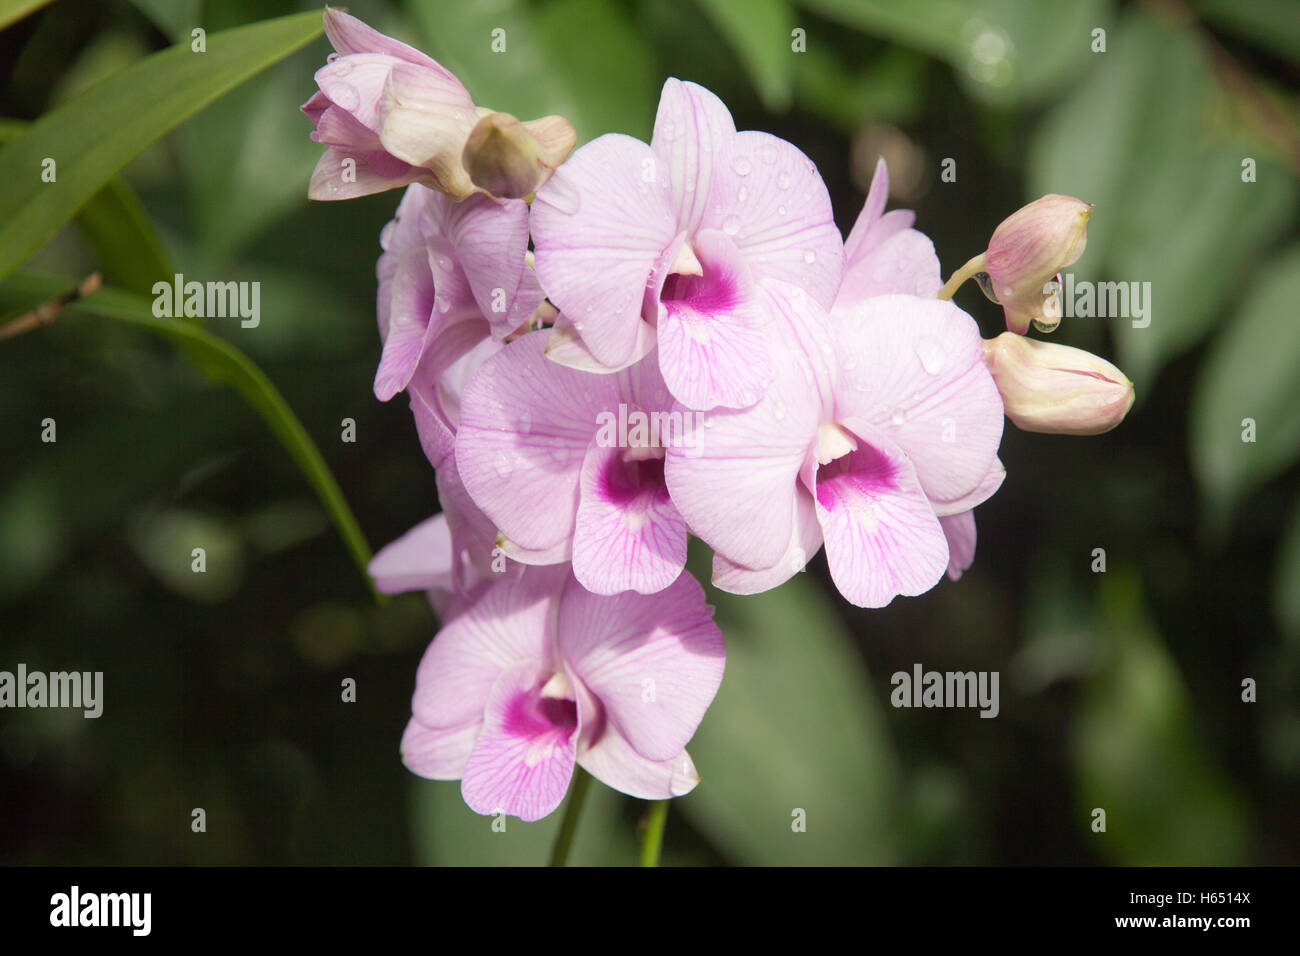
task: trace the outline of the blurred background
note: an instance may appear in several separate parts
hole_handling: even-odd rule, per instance
[[[1151,282],[1152,323],[1069,317],[1050,338],[1109,356],[1136,382],[1137,406],[1113,434],[1083,439],[1005,432],[1003,489],[979,510],[977,562],[962,580],[872,613],[849,607],[830,586],[823,556],[780,590],[742,600],[708,589],[729,646],[725,684],[690,748],[704,782],[672,807],[665,864],[1294,864],[1300,861],[1300,252],[1296,224],[1300,146],[1300,21],[1290,0],[1044,3],[1010,0],[352,0],[350,12],[431,54],[458,74],[478,102],[526,118],[561,112],[585,140],[611,130],[649,139],[659,87],[668,75],[698,81],[722,96],[740,127],[768,130],[797,144],[819,165],[845,232],[858,214],[877,155],[888,159],[896,206],[914,207],[948,274],[981,249],[999,220],[1043,192],[1071,193],[1096,205],[1076,279]],[[543,863],[561,816],[496,832],[462,805],[457,784],[415,779],[397,756],[418,662],[437,625],[419,594],[377,605],[301,471],[237,392],[211,384],[166,340],[106,318],[72,315],[0,343],[0,669],[104,671],[104,716],[53,710],[0,711],[0,864],[270,864]],[[208,322],[265,370],[303,421],[376,549],[438,509],[433,474],[420,450],[405,400],[375,401],[374,262],[399,192],[338,204],[307,203],[307,179],[320,152],[300,112],[330,46],[321,38],[218,100],[130,163],[120,180],[158,231],[166,259],[188,278],[261,282],[261,326]],[[0,117],[30,121],[102,78],[180,39],[318,6],[288,0],[58,0],[0,32]],[[924,669],[999,671],[1001,714],[890,707],[891,673]],[[84,221],[64,229],[22,268],[129,284],[113,229]],[[595,785],[571,859],[575,863],[633,863],[642,804]],[[956,296],[991,338],[1003,317],[971,283]],[[207,573],[190,572],[195,545],[207,548]],[[57,421],[57,443],[40,441],[45,418]],[[190,830],[196,807],[207,811],[207,833]],[[1106,809],[1106,833],[1093,832],[1093,807]],[[344,679],[356,680],[356,703],[340,700]],[[795,809],[806,810],[806,833],[791,832]],[[505,29],[506,52],[490,50],[495,28]],[[707,554],[692,563],[707,582]]]

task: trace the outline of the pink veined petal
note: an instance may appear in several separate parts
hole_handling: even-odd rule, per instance
[[[897,595],[914,596],[931,589],[945,573],[950,557],[943,531],[922,491],[910,461],[897,445],[861,422],[843,422],[857,436],[858,449],[818,469],[815,491],[818,518],[821,524],[831,576],[842,596],[859,607],[884,607]]]
[[[424,354],[407,388],[421,446],[434,468],[439,468],[454,451],[454,440],[459,421],[460,398],[465,386],[485,360],[501,350],[503,344],[489,337],[487,323],[481,320],[467,320],[454,323],[439,334]]]
[[[623,735],[634,750],[650,760],[666,760],[676,756],[690,739],[716,693],[724,672],[725,658],[722,634],[712,620],[713,609],[706,603],[702,587],[688,574],[683,574],[666,589],[652,596],[626,592],[614,597],[594,595],[572,580],[563,592],[558,615],[557,646],[568,667],[599,702],[611,727]]]
[[[948,544],[950,554],[947,575],[952,581],[957,581],[973,562],[976,546],[976,525],[972,510],[952,515],[939,517],[939,521]]]
[[[684,750],[669,760],[653,761],[641,756],[617,731],[610,729],[594,744],[578,751],[577,762],[580,766],[607,786],[633,797],[646,800],[663,800],[685,795],[693,790],[700,780],[698,772],[688,753]]]
[[[755,570],[736,564],[720,554],[715,554],[712,567],[712,584],[724,591],[736,594],[755,594],[775,588],[804,569],[822,546],[822,531],[817,516],[812,495],[801,486],[795,496],[791,540],[786,552],[775,564],[768,568]]]
[[[394,277],[390,294],[391,312],[381,358],[375,377],[374,392],[379,401],[387,401],[407,387],[414,374],[426,347],[435,338],[438,328],[430,322],[435,306],[435,283],[428,267],[426,249],[416,246],[401,257]]]
[[[359,124],[377,134],[382,126],[381,112],[383,104],[385,85],[392,70],[398,67],[414,71],[420,69],[406,64],[402,59],[379,53],[358,53],[339,58],[317,70],[314,77],[319,88],[337,108],[351,114]]]
[[[769,134],[751,131],[729,136],[717,154],[714,182],[700,228],[721,229],[731,237],[749,264],[757,281],[776,278],[802,288],[824,308],[830,308],[840,283],[843,260],[843,242],[834,221],[829,194],[814,164],[794,145]]]
[[[454,249],[456,260],[464,272],[479,311],[493,323],[504,321],[514,306],[525,267],[524,259],[527,251],[529,215],[527,203],[519,199],[499,201],[480,194],[454,204],[450,203],[442,229]]]
[[[704,271],[702,276],[669,276],[661,292],[658,332],[659,366],[668,388],[677,399],[690,409],[707,410],[717,407],[742,408],[755,404],[773,377],[765,330],[770,318],[748,268],[732,241],[721,231],[705,230],[696,237],[695,250]]]
[[[368,570],[379,592],[389,594],[434,588],[451,590],[452,542],[445,515],[439,513],[418,524],[394,541],[379,550],[369,563]]]
[[[495,562],[498,534],[494,524],[474,503],[464,488],[453,452],[436,471],[436,482],[439,501],[446,516],[452,541],[454,590],[458,599],[465,604],[472,602],[489,584],[502,580],[500,564]],[[446,615],[438,608],[442,620],[446,623]]]
[[[655,327],[643,322],[638,322],[638,335],[636,344],[626,361],[616,366],[606,366],[597,359],[567,316],[561,313],[552,326],[545,353],[549,360],[566,367],[601,374],[608,374],[619,371],[637,363],[657,346],[657,335]]]
[[[542,662],[531,662],[514,666],[503,673],[489,694],[482,728],[463,771],[462,794],[468,806],[479,814],[505,813],[529,822],[549,815],[563,799],[573,772],[576,752],[577,718],[575,701],[540,696],[542,685],[550,675],[550,666]]]
[[[771,568],[787,552],[791,539],[793,509],[799,471],[817,439],[818,427],[829,404],[830,374],[824,363],[831,349],[829,319],[812,298],[796,288],[776,284],[768,289],[775,312],[769,326],[769,353],[780,358],[773,381],[757,404],[741,411],[717,410],[704,414],[704,425],[695,447],[668,448],[665,474],[671,498],[693,532],[732,562],[751,569]]]
[[[611,595],[630,590],[646,595],[663,590],[677,578],[686,564],[687,526],[670,500],[663,476],[664,458],[653,457],[624,461],[625,447],[602,447],[593,439],[582,466],[579,501],[573,545],[573,570],[582,586],[596,594]]]
[[[378,135],[363,125],[350,113],[335,105],[330,104],[315,120],[311,139],[315,142],[353,152],[364,151],[382,150]]]
[[[606,134],[579,148],[538,192],[530,210],[537,276],[551,301],[568,316],[597,360],[608,367],[623,366],[638,344],[643,296],[649,276],[678,231],[667,170],[649,146],[625,135]]]
[[[835,389],[835,420],[859,419],[897,444],[911,460],[926,495],[936,500],[954,500],[972,492],[991,470],[1004,425],[1001,398],[984,362],[981,338],[975,320],[948,301],[889,294],[859,304],[843,317],[835,316],[836,345],[839,368]]]
[[[400,750],[404,765],[415,774],[428,779],[445,780],[460,779],[482,726],[481,717],[458,728],[428,728],[413,717],[409,720],[401,739]]]
[[[970,510],[989,499],[1001,486],[1006,476],[1006,470],[1000,460],[995,457],[992,467],[986,475],[971,493],[960,498],[948,501],[936,501],[931,498],[931,504],[936,514],[941,518],[951,515],[956,515]]]
[[[886,215],[884,211],[889,197],[889,182],[887,166],[881,157],[877,163],[865,202],[845,242],[844,252],[846,272],[868,252],[882,241],[912,226],[916,215],[910,210],[896,210]]]
[[[357,117],[377,131],[384,148],[395,156],[414,165],[427,168],[445,181],[440,185],[455,189],[460,196],[473,191],[460,161],[464,144],[479,117],[468,95],[456,80],[444,71],[432,70],[398,61],[389,68],[375,105],[373,122],[362,116]]]
[[[900,293],[924,297],[934,297],[942,286],[939,263],[930,239],[916,230],[907,229],[885,239],[859,260],[846,266],[833,311],[835,315],[857,303],[876,296],[894,293]]]
[[[325,32],[334,49],[341,55],[368,53],[383,54],[440,71],[453,81],[454,77],[436,62],[418,50],[377,31],[359,19],[336,8],[327,7],[323,18]]]
[[[521,565],[536,566],[546,566],[569,563],[573,556],[573,538],[566,538],[551,547],[539,549],[526,549],[500,534],[497,539],[497,545],[505,556]]]
[[[724,141],[736,131],[730,112],[717,96],[697,84],[669,78],[662,87],[651,146],[667,166],[672,186],[673,202],[679,228],[692,235],[697,229],[709,199],[715,160]]]
[[[560,582],[567,578],[567,569],[531,569],[517,578],[506,578],[487,588],[477,602],[443,626],[426,651],[418,669],[412,704],[412,715],[427,727],[456,728],[482,716],[490,691],[503,671],[520,663],[551,660],[550,622]]]
[[[456,449],[461,475],[472,498],[510,540],[529,550],[549,549],[572,535],[577,508],[580,465],[597,427],[597,416],[602,410],[617,409],[620,400],[615,377],[580,372],[549,361],[543,354],[550,332],[540,330],[523,336],[486,361],[467,387],[462,399]]]
[[[310,179],[308,198],[319,201],[336,201],[365,196],[408,185],[423,175],[422,171],[380,151],[346,152],[330,146],[319,159]]]
[[[327,96],[322,92],[318,90],[299,109],[311,120],[314,130],[322,114],[333,105]]]
[[[425,235],[426,209],[433,191],[418,183],[413,183],[405,189],[393,218],[380,232],[380,244],[383,251],[376,264],[376,275],[378,282],[377,309],[381,342],[386,338],[391,309],[391,287],[401,258],[411,248],[424,245]]]

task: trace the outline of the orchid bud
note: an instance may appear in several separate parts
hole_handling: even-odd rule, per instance
[[[576,143],[576,133],[568,121],[557,115],[523,123],[508,113],[488,112],[478,122],[470,133],[462,152],[461,163],[475,186],[499,198],[523,198],[533,193],[548,180],[555,168],[565,159]]]
[[[1032,321],[1046,332],[1058,325],[1061,312],[1053,280],[1061,270],[1074,263],[1083,253],[1086,243],[1086,227],[1093,207],[1073,197],[1051,194],[1026,205],[1004,220],[995,230],[985,253],[985,268],[995,301],[1003,306],[1008,330],[1023,335]]]
[[[1135,398],[1133,384],[1113,364],[1084,350],[1028,338],[1010,331],[984,342],[985,361],[1001,394],[1006,416],[1022,431],[1077,435],[1101,434],[1115,427],[1126,415]]]

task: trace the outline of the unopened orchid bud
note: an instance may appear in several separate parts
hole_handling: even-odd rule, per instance
[[[1051,194],[1026,205],[1004,220],[993,233],[984,257],[984,264],[993,296],[1003,306],[1008,330],[1021,334],[1027,332],[1031,322],[1048,332],[1058,324],[1061,312],[1054,280],[1060,271],[1077,261],[1085,249],[1087,223],[1092,211],[1091,205],[1073,197]]]
[[[1135,395],[1132,382],[1113,364],[1085,350],[1028,338],[1010,331],[984,342],[985,360],[1002,397],[1006,416],[1022,431],[1077,435],[1103,434],[1119,424],[1132,406]]]
[[[576,143],[576,133],[568,121],[557,115],[523,123],[508,113],[489,112],[480,119],[469,135],[462,152],[461,163],[475,186],[501,198],[523,198],[533,193],[548,180],[555,168],[565,159]]]
[[[478,107],[455,75],[421,52],[382,34],[341,10],[326,8],[324,29],[336,51],[315,75],[319,90],[302,108],[313,123],[312,139],[328,147],[313,173],[308,197],[320,200],[338,200],[371,194],[417,182],[436,190],[459,202],[474,194],[487,193],[498,198],[521,198],[535,191],[572,149],[577,139],[572,126],[558,115],[522,123],[513,117]]]

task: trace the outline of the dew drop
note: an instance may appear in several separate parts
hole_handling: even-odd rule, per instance
[[[326,60],[328,64],[332,64],[339,58],[340,54],[337,52],[332,52],[326,56]]]
[[[450,307],[450,303],[447,298],[439,294],[440,295],[435,295],[434,305],[437,312],[444,313],[448,311]]]
[[[518,421],[517,426],[518,431],[523,434],[527,434],[531,432],[532,421],[531,420],[531,414],[527,408],[522,413]]]
[[[921,338],[915,346],[916,353],[925,371],[931,375],[936,375],[942,370],[947,358],[946,352],[942,345],[935,337],[927,335]]]
[[[778,214],[782,216],[787,216],[787,209],[784,205],[778,206]]]
[[[783,401],[778,398],[773,411],[777,420],[783,420],[786,414],[786,407]]]
[[[723,223],[723,231],[730,236],[734,236],[738,233],[741,224],[739,218],[733,215],[726,218]]]
[[[504,452],[498,452],[494,461],[494,466],[497,473],[500,477],[505,478],[510,474],[512,467],[510,460]]]
[[[789,175],[785,173],[781,173],[777,179],[777,184],[780,189],[784,190],[790,188],[791,182]]]
[[[742,186],[738,192],[737,197],[737,201],[743,202],[747,199],[748,195],[748,191],[746,187]]]
[[[988,300],[996,304],[1000,304],[999,300],[994,290],[992,280],[987,272],[979,272],[974,277],[976,282],[982,292]]]
[[[894,409],[891,415],[891,423],[895,426],[902,426],[906,421],[906,411],[900,406]]]
[[[816,256],[813,250],[805,250],[803,254],[803,261],[810,266],[816,262]]]
[[[776,150],[770,145],[764,145],[759,152],[759,158],[765,163],[770,165],[776,162],[777,156]]]
[[[742,156],[736,156],[731,163],[731,167],[735,174],[742,177],[748,175],[751,171],[751,165],[748,159]]]

